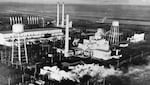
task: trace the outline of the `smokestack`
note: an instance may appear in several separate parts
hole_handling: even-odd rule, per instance
[[[27,24],[29,24],[29,15],[27,18]]]
[[[29,24],[31,24],[31,16],[29,16]]]
[[[12,25],[13,25],[15,21],[13,16],[12,18]]]
[[[34,24],[33,17],[32,15],[31,18],[31,23]]]
[[[32,24],[32,16],[30,16],[30,24]]]
[[[38,21],[36,16],[35,19],[35,24],[39,24],[36,22]]]
[[[64,1],[62,4],[62,23],[61,24],[63,28],[64,26]]]
[[[39,17],[37,17],[37,24],[39,24]]]
[[[20,23],[20,17],[18,17],[18,22],[16,23]]]
[[[20,17],[21,23],[22,25],[23,21],[23,17]]]
[[[15,17],[15,24],[17,24],[17,17]]]
[[[33,16],[31,16],[31,24],[34,24]]]
[[[35,17],[34,16],[35,24],[37,24],[37,18]]]
[[[65,36],[65,57],[69,57],[68,53],[69,51],[69,15],[67,13],[66,18],[66,23]]]
[[[59,26],[59,5],[60,5],[58,1],[57,6],[57,21],[56,25]]]
[[[42,27],[45,27],[45,21],[43,17],[42,18]]]
[[[10,25],[12,25],[12,17],[10,17]]]
[[[34,17],[34,24],[36,24],[36,17]]]
[[[34,17],[32,16],[31,20],[32,18],[32,24],[34,24]]]

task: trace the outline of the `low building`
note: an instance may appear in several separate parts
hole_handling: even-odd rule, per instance
[[[143,41],[144,41],[145,33],[140,33],[142,34],[135,34],[130,38],[130,42],[137,43]]]

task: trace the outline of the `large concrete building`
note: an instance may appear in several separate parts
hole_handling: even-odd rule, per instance
[[[18,35],[19,37],[19,39],[23,40],[25,39],[27,44],[27,42],[35,42],[32,40],[38,40],[43,37],[46,35],[44,34],[51,34],[49,35],[53,36],[48,39],[53,39],[53,37],[57,38],[58,37],[63,37],[64,33],[63,35],[62,29],[54,28],[40,28],[36,29],[25,29],[24,32],[19,33],[19,36],[18,34],[13,32],[14,31],[4,31],[0,32],[0,42],[1,40],[0,45],[1,45],[0,54],[1,62],[4,63],[11,63],[9,62],[13,59],[10,59],[12,55],[12,49],[14,46],[15,45],[17,45],[14,47],[18,46],[17,43],[14,44],[14,41],[17,40],[18,40]]]
[[[40,28],[36,29],[27,29],[22,33],[20,34],[20,38],[25,38],[30,40],[31,39],[44,37],[45,34],[51,34],[52,36],[63,35],[62,30],[63,29],[53,28]],[[12,40],[12,38],[17,38],[17,35],[13,34],[12,31],[3,31],[1,32],[0,33],[0,40],[1,40],[0,44],[3,45],[7,45],[5,46],[9,45],[8,46],[12,43],[8,41]]]

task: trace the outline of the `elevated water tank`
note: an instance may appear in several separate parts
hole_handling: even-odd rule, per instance
[[[24,32],[24,25],[22,24],[14,24],[12,27],[12,32],[15,33],[20,33]]]
[[[119,21],[113,21],[112,24],[112,26],[119,26]]]

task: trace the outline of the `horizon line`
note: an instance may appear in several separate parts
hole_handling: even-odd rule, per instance
[[[59,2],[60,4],[63,3],[70,5],[123,5],[136,6],[150,6],[149,4],[131,4],[117,3],[111,3],[107,4],[109,3],[102,4],[96,3],[98,4],[91,3],[93,4],[89,3],[71,3]],[[9,3],[8,4],[12,3],[13,5],[13,3],[16,4],[14,3],[19,4],[38,4],[36,5],[40,4],[47,5],[51,4],[52,5],[56,5],[57,3],[58,2],[54,3],[37,3],[23,2],[1,2],[0,4],[2,4],[7,3],[5,4]]]

